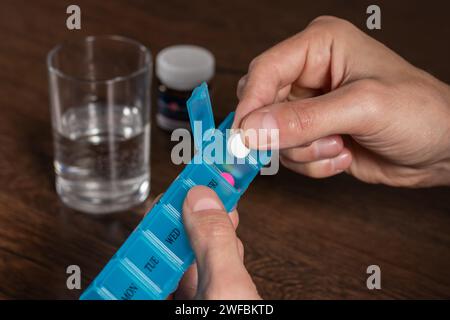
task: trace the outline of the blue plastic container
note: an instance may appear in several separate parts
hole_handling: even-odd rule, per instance
[[[233,121],[234,113],[230,114],[216,130],[206,82],[195,89],[187,103],[191,125],[194,135],[194,142],[197,152],[191,161],[173,182],[163,196],[145,217],[125,242],[81,296],[81,300],[133,300],[166,299],[176,288],[183,274],[192,263],[195,257],[182,223],[182,205],[189,189],[197,185],[208,186],[216,192],[224,204],[227,211],[231,211],[236,205],[240,197],[263,166],[270,162],[270,153],[252,150],[245,159],[237,159],[227,152],[227,132]],[[212,147],[224,148],[221,156],[233,160],[233,164],[225,164],[205,152],[198,152]],[[224,172],[232,174],[235,180],[235,186],[230,185],[220,174]]]

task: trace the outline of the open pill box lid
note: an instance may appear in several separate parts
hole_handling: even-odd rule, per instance
[[[207,85],[204,81],[202,84],[194,89],[191,96],[187,102],[187,108],[188,110],[191,128],[194,136],[194,144],[197,150],[201,149],[203,143],[203,139],[207,139],[212,133],[215,128],[215,123],[210,99]]]

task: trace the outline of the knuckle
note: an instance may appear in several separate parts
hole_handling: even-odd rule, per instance
[[[243,76],[239,79],[238,84],[238,88],[240,88],[244,86],[247,81],[248,76],[247,75],[247,74]]]
[[[288,134],[294,134],[298,135],[302,133],[312,127],[314,120],[314,115],[313,111],[309,108],[296,107],[291,103],[288,108],[286,108],[283,115],[283,119],[287,129]]]
[[[276,61],[274,54],[269,50],[265,52],[252,59],[252,60],[249,65],[248,71],[248,75],[261,72],[268,73],[276,72],[278,70],[273,62],[274,61]]]
[[[248,76],[246,75],[242,76],[238,82],[236,90],[236,94],[238,98],[241,98],[243,90],[244,90],[247,80]]]
[[[249,72],[255,69],[262,64],[262,59],[263,59],[261,55],[258,56],[252,59],[249,65],[249,69],[248,67]]]
[[[333,16],[327,15],[322,15],[312,20],[311,24],[323,25],[329,27],[344,28],[348,28],[349,26],[353,26],[350,22],[344,19]]]
[[[233,234],[234,231],[230,221],[226,215],[226,213],[219,214],[216,212],[206,213],[202,213],[200,218],[198,219],[196,227],[199,240],[204,239],[219,238],[228,237]]]
[[[330,33],[336,35],[340,35],[340,34],[344,35],[348,37],[349,32],[353,32],[358,29],[350,22],[344,19],[333,16],[323,15],[325,16],[320,16],[314,19],[310,24],[311,28],[319,33]]]
[[[328,15],[321,15],[313,19],[311,23],[329,23],[330,21],[332,22],[338,20],[340,20],[341,19],[334,16]]]

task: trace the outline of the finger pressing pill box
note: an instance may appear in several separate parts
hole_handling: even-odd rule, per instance
[[[175,290],[182,276],[195,258],[182,222],[182,205],[189,189],[197,185],[207,186],[217,193],[228,212],[232,210],[260,169],[270,161],[270,152],[250,150],[236,154],[232,146],[239,142],[229,143],[232,135],[228,135],[235,113],[230,114],[216,129],[206,82],[201,84],[193,92],[187,103],[191,125],[194,136],[194,143],[197,151],[194,157],[137,227],[80,297],[83,300],[131,300],[164,299]],[[203,152],[211,147],[215,150],[214,155]]]

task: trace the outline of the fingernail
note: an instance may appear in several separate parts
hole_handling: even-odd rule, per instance
[[[222,204],[219,201],[218,197],[211,193],[215,191],[204,192],[204,190],[200,190],[196,189],[189,192],[188,199],[188,204],[192,211],[193,212],[197,212],[207,210],[222,210],[223,208]]]
[[[252,148],[263,149],[269,147],[273,147],[278,144],[278,132],[279,128],[276,120],[272,113],[265,110],[255,112],[247,116],[244,120],[242,126],[244,132],[246,144]]]
[[[336,157],[332,159],[332,161],[334,168],[335,172],[341,172],[348,168],[350,164],[351,160],[351,154],[348,152],[343,152],[343,153]]]
[[[244,119],[242,125],[242,130],[257,129],[255,130],[262,129],[278,129],[278,126],[276,121],[272,114],[266,110],[261,110],[263,111],[256,111],[250,114],[246,117]]]
[[[323,138],[316,141],[316,148],[317,156],[320,158],[334,157],[339,151],[340,145],[337,139],[332,137],[326,137],[328,138]]]

